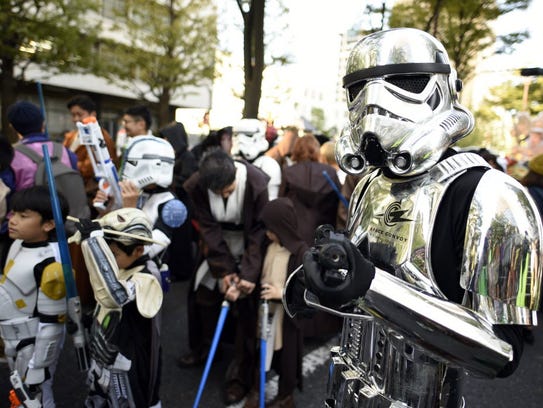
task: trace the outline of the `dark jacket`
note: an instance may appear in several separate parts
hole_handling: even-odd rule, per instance
[[[528,186],[527,188],[537,207],[541,216],[543,217],[543,188],[536,186]]]
[[[194,155],[191,151],[188,150],[188,137],[183,124],[181,123],[175,123],[160,130],[159,134],[171,144],[175,152],[174,179],[173,186],[176,191],[182,188],[183,184],[191,175],[197,171],[198,164]]]

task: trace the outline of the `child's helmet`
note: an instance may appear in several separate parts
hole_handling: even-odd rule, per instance
[[[121,179],[133,181],[140,189],[151,184],[156,184],[162,187],[167,187],[171,185],[173,178],[173,173],[175,161],[175,153],[173,148],[168,141],[152,136],[145,135],[133,137],[129,143],[124,154],[123,163],[121,170]]]
[[[152,227],[148,218],[142,210],[136,208],[126,207],[108,213],[98,220],[103,229],[106,239],[118,242],[127,245],[141,244],[143,245],[152,243]],[[112,230],[133,235],[132,236],[114,235],[107,232]]]

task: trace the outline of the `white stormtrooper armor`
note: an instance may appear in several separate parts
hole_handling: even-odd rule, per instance
[[[49,368],[56,360],[64,335],[64,321],[66,313],[66,293],[61,265],[56,261],[57,249],[50,243],[37,246],[24,245],[21,240],[15,240],[10,248],[3,274],[0,278],[0,334],[5,346],[5,352],[10,370],[16,370],[27,384],[41,384],[45,379],[44,369]],[[35,275],[35,265],[44,264],[39,281]]]
[[[252,162],[253,165],[259,168],[270,177],[267,187],[269,200],[272,200],[277,198],[279,194],[279,190],[281,182],[281,170],[280,166],[276,160],[268,156],[264,155],[260,156]]]
[[[174,150],[170,143],[163,139],[152,136],[145,135],[133,137],[126,149],[121,170],[121,180],[129,180],[135,183],[137,187],[142,188],[152,184],[155,184],[162,187],[168,187],[172,184],[175,155]]]
[[[168,190],[163,192],[150,194],[143,192],[141,198],[141,209],[145,214],[153,226],[156,226],[159,219],[167,226],[171,228],[177,228],[186,221],[188,213],[185,205],[179,200]],[[145,252],[149,257],[154,259],[157,256],[172,242],[168,235],[158,228],[153,228],[152,233],[153,240],[158,243],[150,245],[145,248]],[[163,204],[160,210],[158,208]]]
[[[269,146],[265,136],[266,130],[266,124],[258,119],[241,119],[233,128],[233,142],[232,155],[241,157],[262,170],[270,177],[268,184],[268,191],[269,199],[272,200],[278,197],[280,182],[281,184],[281,169],[277,161],[270,157],[262,154],[267,150]]]
[[[170,143],[165,140],[152,136],[145,135],[132,138],[126,150],[121,174],[122,180],[130,180],[141,189],[150,185],[155,184],[164,189],[169,187],[173,180],[175,153]],[[138,208],[142,209],[151,222],[151,226],[156,226],[159,219],[168,227],[176,228],[183,224],[187,217],[187,207],[169,191],[154,192],[150,193],[143,191],[138,202]],[[153,239],[159,243],[146,247],[145,251],[151,258],[155,258],[169,245],[171,241],[167,234],[158,228],[153,228]],[[160,213],[157,208],[163,203]]]
[[[305,303],[344,317],[341,345],[332,349],[326,405],[330,407],[376,408],[401,407],[424,408],[465,406],[457,382],[463,371],[494,378],[513,358],[512,346],[494,334],[493,325],[537,325],[536,314],[540,298],[542,240],[543,236],[540,216],[532,201],[520,184],[503,173],[492,169],[480,156],[464,153],[442,158],[448,147],[473,128],[472,116],[457,103],[456,92],[460,88],[442,45],[427,33],[413,29],[394,29],[369,35],[356,44],[350,56],[344,81],[348,96],[350,123],[340,140],[336,152],[339,163],[347,173],[363,175],[351,198],[345,238],[372,267],[365,267],[363,276],[353,265],[337,269],[334,286],[321,275],[307,275],[309,266],[304,259],[305,281],[309,289],[304,292]],[[451,301],[439,286],[432,253],[437,215],[449,192],[468,172],[477,170],[481,175],[475,186],[467,218],[457,285],[465,292],[461,304]],[[290,298],[297,278],[292,274],[283,299],[288,314],[295,313]],[[329,302],[335,286],[340,303]],[[367,284],[359,293],[351,293],[364,279]],[[312,283],[321,279],[321,286]]]
[[[268,149],[268,143],[265,137],[266,125],[262,120],[245,118],[233,126],[233,142],[232,153],[234,156],[239,155],[243,157],[247,161],[251,162]]]

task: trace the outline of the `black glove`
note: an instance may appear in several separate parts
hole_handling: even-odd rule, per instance
[[[285,287],[283,296],[284,298],[285,307],[290,315],[302,318],[310,318],[314,316],[317,310],[307,305],[304,299],[304,294],[306,289],[303,271],[302,270],[290,276]]]
[[[316,243],[304,255],[303,261],[305,281],[308,290],[315,294],[323,305],[337,307],[348,303],[353,300],[365,295],[375,274],[375,266],[365,258],[354,244],[342,234],[335,233],[332,227],[325,226],[319,228],[316,233]]]
[[[75,223],[76,229],[80,232],[81,236],[81,240],[83,240],[89,238],[92,232],[102,230],[101,226],[97,221],[93,221],[89,219],[80,219],[79,221]]]

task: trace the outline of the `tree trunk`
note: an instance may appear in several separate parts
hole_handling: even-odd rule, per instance
[[[170,113],[170,108],[169,108],[171,96],[170,88],[164,87],[162,93],[159,98],[158,109],[158,128],[157,130],[165,126],[170,123],[173,119]]]
[[[259,104],[261,96],[262,76],[264,68],[264,16],[265,0],[253,0],[249,13],[244,16],[244,64],[245,78],[244,101],[243,117],[248,118],[258,118]]]
[[[440,13],[442,6],[443,1],[441,0],[437,0],[432,11],[432,14],[430,18],[427,23],[426,28],[425,26],[424,31],[428,32],[437,38],[438,37],[437,33]]]
[[[17,141],[17,137],[16,133],[9,125],[7,114],[8,107],[14,103],[16,99],[16,94],[17,82],[14,76],[14,60],[9,58],[2,58],[2,70],[0,74],[0,85],[1,115],[2,120],[1,121],[2,134],[7,137],[9,141],[13,143]]]

